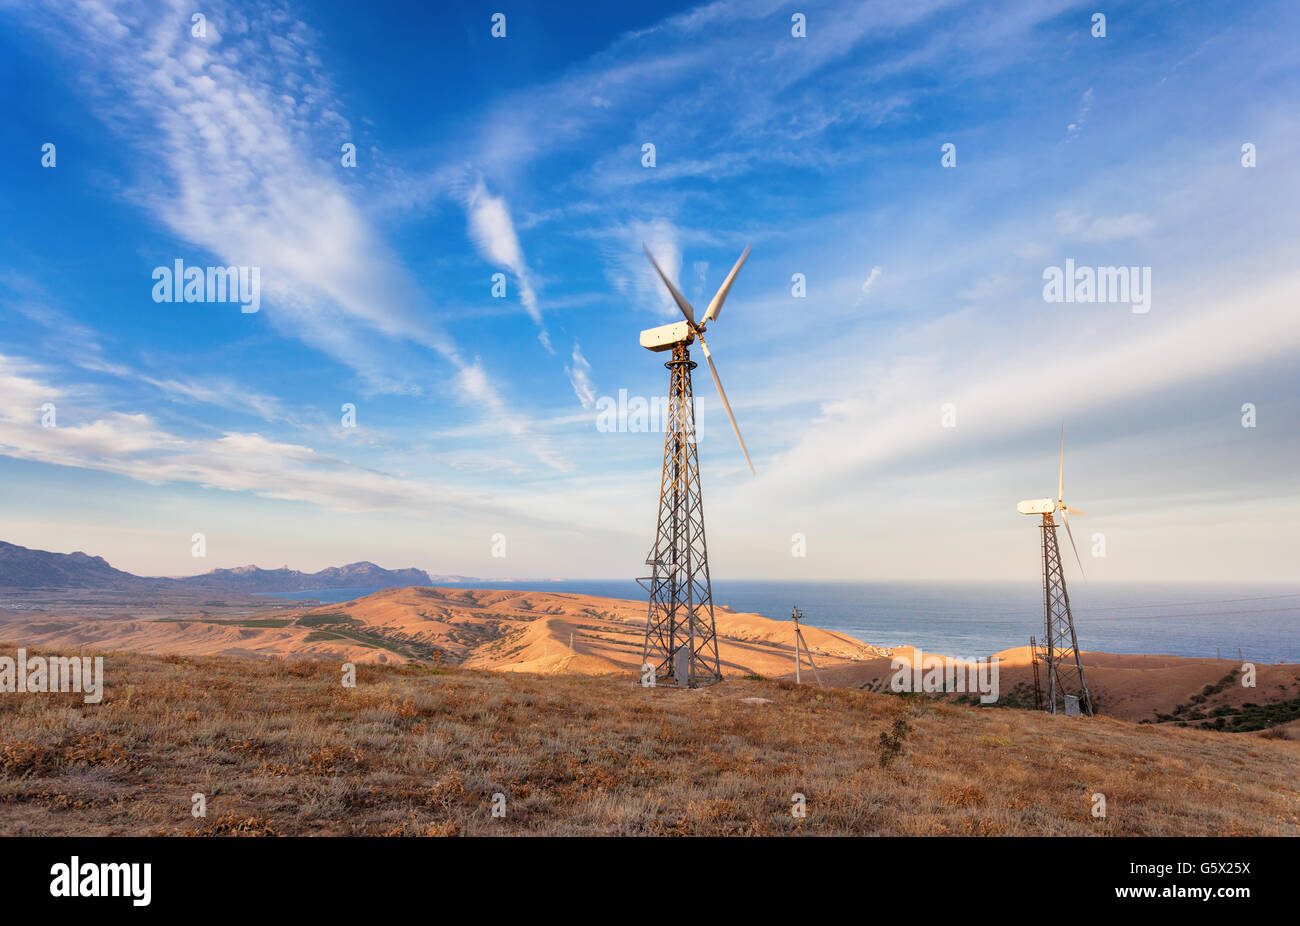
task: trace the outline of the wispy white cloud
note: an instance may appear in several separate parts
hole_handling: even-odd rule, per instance
[[[162,379],[141,374],[140,380],[158,389],[171,400],[210,405],[256,415],[266,421],[296,422],[277,397],[252,390],[234,380],[219,378],[174,378]]]
[[[1083,93],[1078,106],[1074,120],[1067,127],[1067,140],[1075,137],[1082,132],[1086,125],[1092,110],[1095,96],[1094,89],[1090,87]]]
[[[395,475],[346,461],[303,444],[271,438],[255,432],[226,431],[214,437],[187,437],[168,430],[148,415],[82,408],[62,410],[54,427],[42,426],[39,404],[66,393],[43,378],[40,369],[15,357],[0,356],[0,387],[8,400],[0,408],[0,454],[59,466],[113,473],[151,484],[191,484],[274,499],[309,503],[330,510],[355,512],[379,510],[444,514],[463,512],[488,513],[524,521],[535,520],[526,510],[475,493],[436,487],[425,480]],[[483,389],[482,383],[471,383],[468,389]],[[495,466],[509,468],[503,460]]]
[[[509,270],[515,279],[520,291],[520,301],[539,331],[538,338],[548,352],[554,353],[542,316],[533,282],[505,198],[490,194],[481,178],[468,195],[466,203],[471,238],[485,258]]]
[[[578,343],[575,338],[571,364],[566,366],[566,372],[569,376],[574,392],[585,410],[595,406],[595,388],[590,376],[591,366],[582,353]]]
[[[1139,238],[1148,234],[1154,229],[1154,222],[1147,216],[1133,212],[1112,216],[1094,216],[1071,208],[1058,213],[1058,226],[1061,234],[1089,242],[1108,242]]]
[[[141,178],[137,199],[181,239],[218,255],[229,264],[261,267],[265,297],[262,315],[286,335],[300,339],[353,368],[374,390],[412,394],[423,390],[406,372],[393,370],[391,344],[396,340],[430,349],[452,366],[463,399],[479,406],[513,434],[528,431],[527,419],[514,413],[493,382],[481,375],[481,361],[468,359],[435,320],[431,302],[355,203],[339,176],[338,141],[348,129],[314,49],[312,31],[277,8],[237,10],[209,5],[207,38],[190,36],[190,7],[174,0],[161,12],[141,3],[106,4],[89,0],[52,22],[39,14],[51,39],[78,59],[93,61],[100,114],[162,159],[162,176]],[[537,458],[553,466],[563,459],[541,436],[527,444]],[[527,305],[537,312],[530,286]]]
[[[64,392],[37,378],[42,372],[41,366],[10,356],[0,355],[0,414],[8,420],[30,424],[39,422],[41,405],[61,398]]]
[[[882,273],[882,269],[878,266],[874,266],[861,286],[862,299],[866,297],[876,282],[880,277]]]

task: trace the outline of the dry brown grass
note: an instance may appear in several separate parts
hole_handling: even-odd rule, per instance
[[[798,688],[783,682],[729,681],[703,692],[638,689],[627,679],[359,666],[356,689],[342,688],[338,664],[112,654],[106,658],[107,688],[102,705],[84,705],[78,695],[0,695],[0,832],[7,834],[180,834],[207,835],[330,834],[911,834],[1300,835],[1300,742],[1239,735],[978,708],[843,689]],[[881,769],[881,738],[901,717],[909,727],[899,753]],[[191,817],[191,794],[206,794],[207,818]],[[1108,817],[1093,818],[1091,794],[1106,794]],[[491,817],[492,794],[507,795],[506,818]],[[795,793],[806,795],[807,817],[790,814]],[[773,703],[748,705],[738,699],[755,695]]]

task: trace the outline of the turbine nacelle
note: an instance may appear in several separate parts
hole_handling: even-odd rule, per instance
[[[1056,500],[1049,498],[1022,501],[1017,504],[1017,509],[1020,513],[1028,515],[1043,514],[1053,513],[1056,508]]]
[[[694,333],[686,321],[681,321],[643,330],[640,335],[640,345],[648,350],[658,352],[671,350],[675,344],[682,343],[691,344],[694,339]]]

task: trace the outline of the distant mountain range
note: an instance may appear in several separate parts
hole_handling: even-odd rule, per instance
[[[359,562],[310,573],[284,568],[268,570],[252,566],[215,570],[199,575],[178,578],[142,577],[116,569],[101,557],[79,552],[65,554],[31,549],[0,541],[0,587],[180,591],[192,588],[251,593],[275,593],[331,588],[379,588],[434,585],[436,579],[421,569],[387,570],[369,562]],[[436,577],[437,583],[456,584],[472,581],[469,577],[446,575]]]
[[[358,562],[339,567],[332,567],[313,573],[306,573],[284,567],[273,570],[265,570],[252,565],[228,569],[218,569],[199,575],[170,580],[184,587],[218,588],[223,590],[249,592],[288,592],[330,588],[379,588],[433,585],[433,580],[426,571],[414,568],[388,570],[369,562]]]

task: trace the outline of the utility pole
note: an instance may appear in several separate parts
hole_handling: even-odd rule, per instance
[[[805,615],[796,607],[792,607],[792,619],[795,624],[795,653],[796,685],[802,684],[800,672],[802,659],[805,653],[810,666],[813,670],[818,685],[821,685],[819,674],[801,629],[800,621]]]

